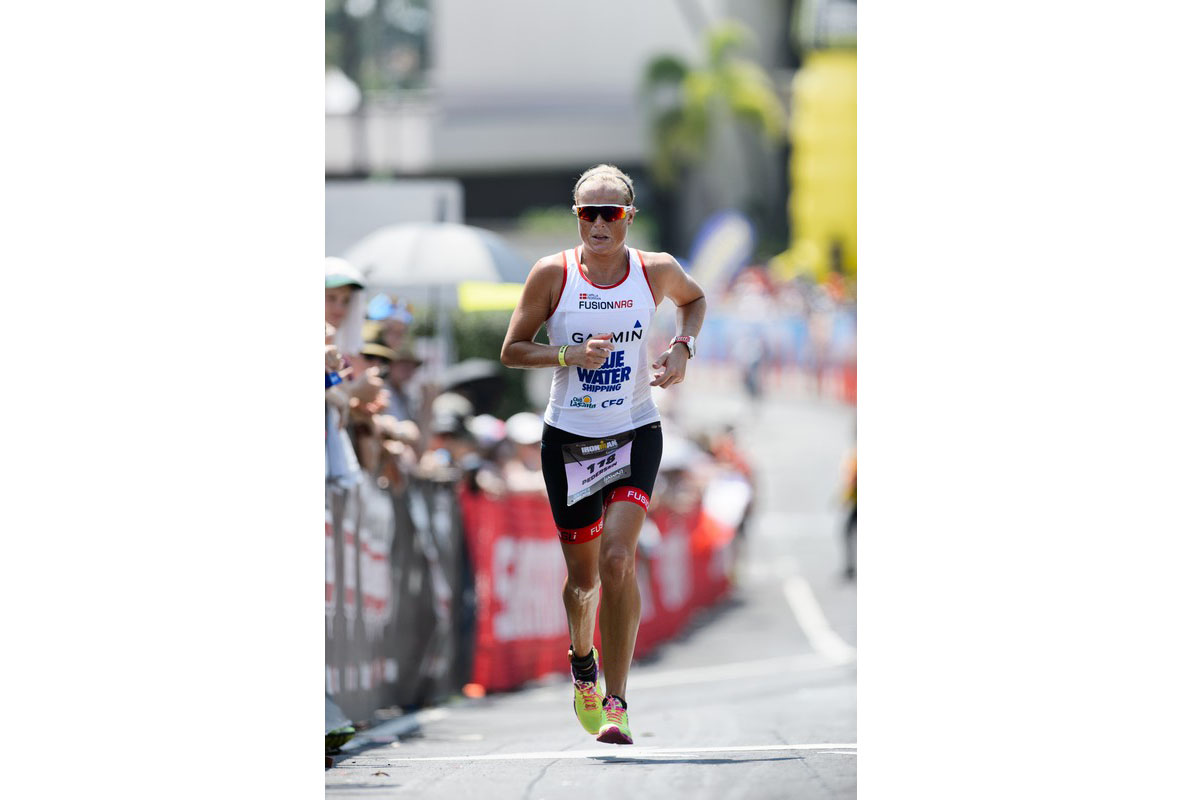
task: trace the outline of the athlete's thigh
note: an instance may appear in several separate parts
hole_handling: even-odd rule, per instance
[[[598,567],[603,536],[582,542],[571,542],[561,541],[560,543],[568,574],[574,584],[583,587],[589,587],[598,583]]]
[[[630,555],[634,556],[640,531],[646,516],[646,511],[641,505],[630,502],[615,502],[608,505],[604,513],[604,522],[600,547],[608,553],[624,550]]]

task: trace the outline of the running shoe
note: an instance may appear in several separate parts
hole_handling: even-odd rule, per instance
[[[607,697],[603,705],[603,723],[598,732],[597,742],[629,745],[633,743],[628,721],[628,715],[620,699],[612,695]]]
[[[593,681],[580,681],[573,673],[573,667],[571,662],[571,674],[574,680],[574,710],[581,725],[589,734],[598,734],[602,724],[603,699],[600,687],[600,677],[599,658],[596,648],[591,648],[594,659],[595,677]],[[568,652],[572,663],[573,653],[572,646]]]

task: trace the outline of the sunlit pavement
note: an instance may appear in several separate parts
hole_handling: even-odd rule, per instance
[[[627,691],[635,746],[604,745],[582,731],[574,716],[568,680],[557,678],[520,691],[429,710],[418,717],[421,734],[390,745],[374,745],[348,753],[326,772],[327,794],[332,797],[547,798],[589,797],[702,798],[854,798],[856,777],[855,639],[855,586],[842,580],[839,498],[842,462],[853,439],[854,408],[793,390],[768,391],[756,413],[732,373],[695,369],[666,407],[685,429],[734,423],[740,444],[759,469],[758,515],[750,530],[731,600],[702,615],[686,633],[634,667]]]

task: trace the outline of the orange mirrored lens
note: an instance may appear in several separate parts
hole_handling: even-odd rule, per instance
[[[604,221],[609,222],[617,221],[623,218],[627,212],[627,207],[614,205],[583,205],[576,207],[576,212],[579,219],[590,222],[594,221],[601,215]]]

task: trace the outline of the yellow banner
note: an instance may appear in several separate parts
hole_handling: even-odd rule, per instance
[[[458,303],[460,311],[477,311],[510,310],[514,309],[520,297],[524,285],[520,283],[497,283],[468,281],[458,284]]]
[[[791,132],[792,150],[790,171],[791,191],[788,211],[792,225],[792,247],[772,260],[772,268],[784,277],[806,273],[819,280],[825,279],[838,257],[848,277],[855,278],[857,263],[856,192],[856,51],[822,50],[809,53],[794,79]]]

